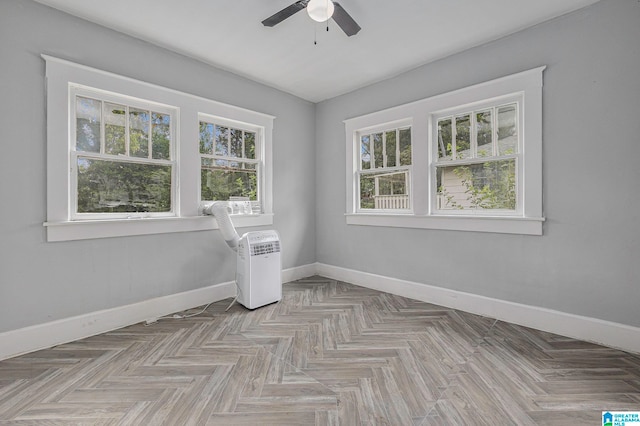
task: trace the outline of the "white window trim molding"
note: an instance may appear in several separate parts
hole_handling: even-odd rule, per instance
[[[346,223],[350,225],[377,226],[409,228],[483,232],[530,235],[541,235],[544,218],[532,218],[485,216],[463,216],[459,215],[453,216],[434,215],[384,214],[346,214]]]
[[[199,187],[200,171],[198,114],[227,118],[233,121],[263,128],[263,158],[261,194],[263,214],[233,215],[232,220],[237,227],[273,225],[272,182],[272,136],[274,116],[249,110],[71,62],[43,54],[46,65],[47,121],[47,219],[44,225],[47,230],[47,241],[62,241],[137,235],[208,230],[218,228],[214,218],[199,216]],[[174,217],[97,220],[71,220],[70,168],[69,141],[70,114],[69,103],[70,84],[83,86],[145,100],[178,108],[176,128],[176,153],[178,164],[176,183],[177,192]]]
[[[255,163],[257,167],[258,183],[257,194],[258,192],[258,201],[261,205],[265,203],[264,189],[262,183],[266,181],[265,168],[259,160],[263,155],[265,151],[264,142],[265,138],[263,134],[265,130],[264,128],[250,123],[241,122],[223,117],[200,113],[198,116],[198,123],[203,122],[219,125],[223,125],[228,127],[246,131],[250,131],[256,133],[255,150],[255,156],[257,160],[242,158],[238,158],[239,162]],[[209,200],[202,200],[201,191],[198,191],[198,201],[200,208],[204,204],[210,204],[215,201]],[[198,176],[198,188],[201,188],[201,173]],[[203,156],[198,150],[198,155],[200,162]],[[222,157],[213,153],[210,158]],[[202,163],[199,163],[200,168]],[[231,157],[227,157],[229,160]]]
[[[178,108],[136,99],[129,96],[119,95],[74,84],[69,84],[69,149],[71,157],[70,166],[71,172],[69,189],[70,205],[69,217],[71,221],[117,219],[148,217],[179,217],[179,194],[176,188],[178,184],[173,184],[171,188],[171,210],[166,212],[124,213],[80,213],[76,211],[78,193],[70,189],[77,187],[79,173],[77,159],[82,157],[102,161],[122,161],[127,163],[152,164],[167,166],[171,166],[172,182],[176,182],[179,168],[177,160],[177,138],[176,125],[179,114]],[[88,152],[75,150],[70,148],[76,144],[77,132],[77,127],[71,124],[76,121],[77,96],[97,100],[101,102],[122,105],[126,108],[137,108],[162,113],[171,117],[170,131],[171,135],[170,158],[161,160],[145,158],[141,159],[129,155],[117,156],[117,159],[107,155],[103,152]]]
[[[361,128],[356,131],[353,137],[355,146],[354,145],[355,165],[354,174],[355,184],[358,188],[359,182],[359,178],[363,175],[380,173],[406,171],[409,175],[409,184],[407,189],[409,197],[409,209],[386,210],[366,209],[360,208],[360,204],[358,199],[354,200],[355,204],[354,208],[356,213],[369,213],[374,212],[406,214],[411,212],[412,187],[413,163],[409,165],[399,165],[400,161],[398,156],[396,166],[378,168],[372,169],[360,170],[360,151],[361,136],[365,134],[384,133],[390,130],[398,130],[407,128],[411,131],[413,125],[412,120],[403,119],[402,120],[366,128]],[[373,148],[370,148],[373,157]],[[371,141],[371,146],[373,146],[373,141]],[[396,143],[399,145],[399,139]]]
[[[431,114],[430,155],[431,188],[430,210],[434,215],[455,216],[497,216],[524,217],[523,209],[524,201],[523,193],[524,169],[522,161],[524,156],[523,149],[523,142],[524,136],[522,131],[523,115],[523,109],[524,92],[498,98],[494,98],[488,101],[465,106],[458,108],[435,112]],[[454,117],[469,114],[490,108],[497,108],[506,104],[517,104],[517,120],[519,124],[517,147],[517,153],[500,157],[504,159],[509,158],[514,159],[518,165],[517,169],[516,180],[517,207],[515,211],[487,210],[457,210],[437,209],[437,191],[434,184],[436,180],[437,167],[454,167],[461,164],[483,163],[489,161],[500,161],[494,156],[480,157],[449,161],[439,161],[437,145],[435,141],[438,136],[438,121],[445,117]]]
[[[542,209],[542,77],[545,66],[536,68],[391,108],[345,120],[346,150],[346,223],[350,225],[380,226],[536,235],[542,235],[544,219]],[[521,211],[516,215],[445,214],[433,212],[430,191],[434,177],[431,172],[433,127],[432,117],[449,109],[454,110],[481,104],[516,94],[522,95],[524,115],[522,124],[524,142],[523,153],[523,179],[522,186],[524,194]],[[358,195],[355,176],[358,169],[358,155],[357,132],[363,129],[381,126],[403,120],[412,120],[412,162],[413,170],[411,181],[413,197],[411,211],[404,214],[393,212],[362,213],[357,211]]]
[[[45,222],[44,225],[47,229],[47,240],[51,242],[116,237],[183,232],[204,231],[218,228],[216,221],[212,216],[194,216],[188,217],[142,218],[131,219],[93,220],[54,222]],[[273,224],[273,214],[254,215],[232,215],[231,219],[235,227],[240,228],[244,227],[265,226]]]

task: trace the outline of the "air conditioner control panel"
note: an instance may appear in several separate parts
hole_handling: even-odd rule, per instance
[[[274,230],[268,230],[266,231],[255,231],[246,233],[243,237],[246,237],[249,245],[268,242],[279,241],[279,237],[278,233]]]

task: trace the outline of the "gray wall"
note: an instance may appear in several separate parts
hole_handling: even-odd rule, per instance
[[[46,244],[43,223],[46,219],[46,155],[43,53],[276,116],[274,132],[274,226],[282,234],[285,268],[319,262],[637,326],[639,326],[640,240],[638,183],[640,179],[640,82],[640,4],[635,0],[606,0],[572,14],[436,62],[389,80],[316,105],[26,0],[0,1],[0,304],[0,332],[185,291],[233,279],[234,259],[216,231],[171,234]],[[346,226],[344,172],[345,152],[342,120],[542,65],[546,65],[544,95],[544,208],[547,219],[542,237],[463,232]]]
[[[604,0],[590,7],[484,45],[424,66],[394,78],[318,104],[316,113],[317,233],[318,262],[372,273],[636,326],[640,326],[640,201],[639,192],[640,170],[640,3],[636,0]],[[544,76],[543,146],[544,212],[547,219],[542,237],[466,232],[351,226],[345,226],[345,173],[334,173],[345,164],[345,138],[342,120],[455,89],[547,64]],[[380,57],[392,60],[393,52],[381,53]]]
[[[314,135],[315,105],[275,90],[135,39],[73,17],[28,0],[1,0],[0,6],[0,189],[0,332],[136,302],[155,297],[177,293],[234,279],[235,260],[217,231],[183,233],[52,243],[45,242],[46,198],[46,128],[43,53],[119,74],[276,116],[273,135],[275,228],[280,232],[284,248],[283,268],[312,264],[315,260],[315,186]]]

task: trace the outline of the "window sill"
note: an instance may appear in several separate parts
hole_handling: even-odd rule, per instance
[[[351,225],[374,226],[448,230],[481,232],[532,235],[542,235],[542,225],[545,218],[529,218],[494,216],[440,216],[436,215],[422,216],[403,214],[354,214],[346,214],[346,224]]]
[[[197,216],[193,217],[149,218],[114,220],[96,220],[53,222],[45,222],[44,225],[47,229],[47,242],[80,240],[154,234],[199,231],[218,229],[218,225],[212,216]],[[237,228],[269,225],[273,225],[273,214],[259,214],[254,215],[232,215],[231,220]]]

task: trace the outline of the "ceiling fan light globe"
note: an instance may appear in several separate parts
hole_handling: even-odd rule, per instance
[[[315,21],[320,22],[324,22],[328,20],[333,15],[334,11],[334,3],[330,0],[310,0],[308,4],[306,9],[309,16]]]

